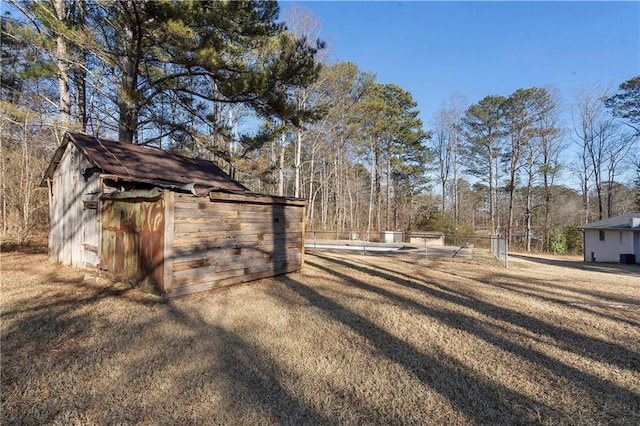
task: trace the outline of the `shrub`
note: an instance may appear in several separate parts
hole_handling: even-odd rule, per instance
[[[552,230],[550,234],[550,247],[553,253],[560,255],[566,254],[567,250],[567,239],[563,231],[556,230]]]
[[[563,233],[565,237],[566,243],[566,249],[568,253],[577,254],[581,253],[583,245],[583,240],[581,231],[575,226],[568,226],[563,229]]]

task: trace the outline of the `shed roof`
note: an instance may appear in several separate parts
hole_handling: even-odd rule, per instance
[[[619,216],[601,220],[583,225],[577,228],[584,229],[591,229],[614,230],[623,230],[627,229],[636,231],[640,232],[640,228],[631,228],[631,220],[634,218],[640,218],[640,212],[632,212]]]
[[[42,184],[46,184],[47,178],[52,178],[54,172],[59,163],[68,144],[72,142],[101,172],[127,181],[151,183],[163,186],[170,185],[184,185],[193,184],[219,190],[247,191],[247,188],[227,175],[211,161],[186,157],[166,152],[159,149],[94,137],[79,133],[67,132],[62,143],[56,152],[46,171]]]

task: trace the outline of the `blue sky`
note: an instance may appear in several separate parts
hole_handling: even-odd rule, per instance
[[[609,84],[616,90],[620,83],[640,74],[640,2],[511,2],[327,1],[280,2],[281,16],[287,12],[292,4],[311,12],[322,27],[321,38],[330,44],[329,62],[350,61],[356,63],[361,70],[376,73],[380,83],[394,83],[411,93],[417,102],[423,122],[428,125],[433,115],[454,92],[465,96],[473,104],[488,95],[509,95],[519,88],[550,85],[557,86],[568,104],[577,88],[594,83]]]

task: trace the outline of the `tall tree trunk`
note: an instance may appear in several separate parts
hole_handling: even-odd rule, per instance
[[[509,195],[508,218],[507,228],[506,233],[506,237],[511,244],[512,238],[513,219],[514,213],[514,209],[515,187],[515,174],[513,171],[510,180]]]
[[[544,222],[543,224],[544,228],[542,233],[543,243],[543,248],[545,251],[550,249],[549,241],[550,239],[550,223],[551,201],[551,191],[549,179],[549,159],[546,151],[546,142],[543,157],[543,174],[542,172],[544,191]]]
[[[7,178],[8,178],[6,170],[5,155],[4,148],[5,144],[4,142],[5,138],[0,136],[0,177],[2,193],[1,192],[0,197],[2,200],[2,207],[1,211],[2,215],[2,235],[7,235],[8,227],[8,211],[7,188]],[[4,129],[0,128],[0,135],[4,134]]]
[[[376,180],[376,161],[374,157],[372,164],[370,176],[369,206],[368,209],[367,229],[366,231],[367,237],[368,240],[371,230],[373,216],[374,204],[374,199]],[[374,146],[374,140],[373,142],[374,137],[370,136],[370,144]]]
[[[278,157],[277,170],[278,174],[277,179],[278,184],[277,191],[277,195],[281,196],[285,196],[284,172],[285,162],[286,138],[286,134],[284,132],[281,136],[281,140],[278,149]]]
[[[315,161],[315,147],[313,147],[311,151],[311,156],[309,164],[309,190],[308,194],[309,200],[309,205],[307,211],[307,226],[311,227],[311,229],[315,229],[314,217],[315,201],[314,185]]]
[[[454,219],[456,226],[459,222],[459,218],[460,214],[459,209],[459,201],[458,178],[458,133],[456,129],[454,132],[452,150],[451,155],[452,153],[452,168],[453,172],[452,183],[452,189],[453,207]]]
[[[489,164],[489,190],[490,206],[489,204],[490,214],[491,234],[494,235],[497,233],[496,224],[496,216],[495,212],[496,206],[496,191],[494,181],[495,176],[494,167],[495,167],[494,162],[493,153],[490,149],[488,158]]]
[[[381,232],[381,173],[380,169],[381,165],[381,155],[380,142],[378,138],[374,138],[374,165],[375,187],[375,194],[376,216],[376,232]]]
[[[525,217],[526,231],[527,251],[530,252],[531,251],[532,229],[531,225],[532,221],[532,201],[534,174],[534,156],[530,151],[528,158],[528,166],[527,183],[526,194]]]
[[[294,197],[300,197],[301,191],[300,175],[301,169],[301,162],[302,140],[302,132],[299,128],[297,131],[296,146],[295,152],[294,171]]]
[[[125,39],[124,54],[122,59],[123,63],[121,81],[121,91],[119,101],[119,119],[118,123],[119,137],[120,142],[132,143],[136,137],[139,115],[139,95],[137,86],[138,80],[138,75],[141,52],[141,43],[142,39],[140,22],[137,11],[136,1],[132,0],[126,0],[124,8],[125,15],[128,20],[124,35]]]
[[[584,222],[585,224],[589,222],[589,210],[590,206],[589,193],[589,184],[590,178],[589,174],[588,161],[586,147],[586,141],[584,146],[583,144],[582,161],[582,192],[584,212]]]
[[[67,43],[63,35],[59,34],[56,39],[56,48],[59,94],[59,104],[60,122],[63,128],[69,129],[71,119],[71,96],[69,84],[69,55]],[[65,26],[67,19],[67,12],[65,0],[54,0],[53,5],[56,13],[56,17],[61,24],[61,26]]]
[[[526,224],[527,246],[527,251],[529,252],[531,251],[532,231],[531,223],[532,209],[532,188],[529,184],[527,188],[526,211],[526,221],[525,219]]]
[[[390,229],[391,203],[390,205],[391,199],[391,185],[392,181],[391,170],[391,164],[390,153],[387,149],[386,173],[387,176],[386,181],[387,185],[386,192],[386,208],[385,229],[388,230]]]
[[[334,177],[334,192],[333,190],[334,198],[334,210],[334,225],[336,232],[340,229],[340,211],[341,207],[340,199],[340,195],[342,180],[342,174],[338,165],[339,157],[339,152],[338,152],[334,155],[332,163],[333,169],[332,173]]]
[[[518,136],[516,136],[516,140],[512,142],[512,146],[510,166],[509,187],[509,195],[508,218],[506,237],[510,243],[512,240],[512,233],[514,213],[514,206],[518,166],[520,159],[520,141]]]
[[[88,124],[87,97],[87,62],[88,54],[87,49],[78,46],[75,50],[76,57],[74,66],[73,79],[76,95],[76,106],[77,114],[76,121],[79,122],[81,130],[86,133]],[[76,0],[74,7],[75,13],[74,20],[76,25],[83,31],[85,31],[85,0]]]
[[[86,71],[83,69],[77,69],[75,77],[75,84],[77,92],[77,101],[78,117],[80,124],[82,132],[87,132],[88,123],[87,102],[86,77]],[[81,52],[82,60],[86,61],[86,52]]]
[[[602,192],[602,185],[600,171],[595,164],[594,167],[594,177],[595,181],[596,193],[598,204],[598,220],[602,220],[604,217],[603,199]]]

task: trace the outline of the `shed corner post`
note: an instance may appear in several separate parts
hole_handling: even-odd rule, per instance
[[[53,257],[54,247],[53,243],[54,239],[52,235],[51,223],[52,224],[58,223],[56,221],[53,202],[53,182],[52,178],[48,177],[46,178],[48,197],[49,221],[48,249],[48,258],[50,261]],[[58,261],[58,257],[56,254],[56,261]]]
[[[301,261],[300,268],[302,269],[304,268],[305,260],[305,248],[306,226],[306,214],[307,204],[305,203],[302,207],[302,214],[301,221],[302,225],[301,236]]]
[[[173,249],[174,229],[174,217],[175,195],[173,191],[166,190],[164,193],[164,218],[164,239],[163,262],[163,290],[165,294],[170,293],[173,289],[173,285],[172,281],[173,275],[173,261],[174,253]]]

